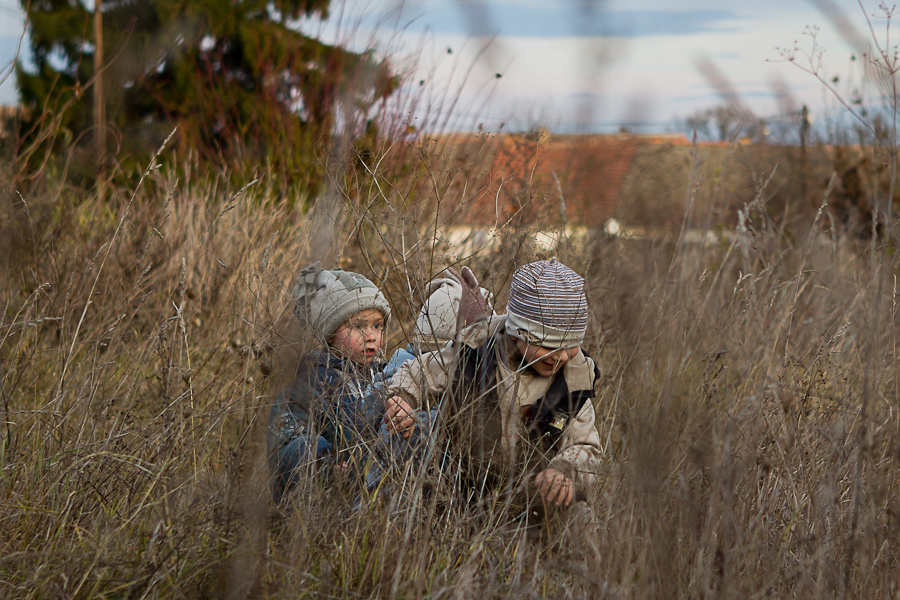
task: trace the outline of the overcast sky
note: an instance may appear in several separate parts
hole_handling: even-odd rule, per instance
[[[622,124],[644,131],[670,131],[676,119],[723,102],[723,92],[733,89],[736,99],[760,116],[775,117],[806,102],[817,115],[837,110],[836,103],[815,78],[783,60],[777,47],[812,50],[809,27],[818,27],[817,42],[823,50],[823,77],[839,76],[838,89],[848,95],[859,82],[859,46],[868,42],[868,25],[857,0],[755,0],[739,2],[717,0],[605,0],[409,0],[402,4],[393,0],[349,0],[344,16],[334,3],[333,18],[329,23],[306,22],[301,27],[333,39],[354,31],[354,41],[360,48],[373,40],[382,51],[404,56],[407,68],[417,70],[411,82],[425,81],[452,94],[461,89],[457,123],[466,128],[478,123],[489,129],[523,129],[540,124],[556,131],[612,131]],[[0,0],[0,65],[11,61],[24,23],[16,1]],[[876,2],[863,1],[882,42],[885,24]],[[15,103],[13,76],[0,85],[0,103]],[[793,104],[778,100],[777,89],[784,89]]]

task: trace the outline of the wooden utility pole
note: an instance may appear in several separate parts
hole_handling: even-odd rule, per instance
[[[105,163],[106,129],[104,96],[102,72],[103,64],[103,41],[101,0],[95,0],[94,19],[94,79],[93,88],[95,133],[94,138],[96,155],[98,163],[98,171],[102,169]]]
[[[810,126],[810,117],[808,107],[804,104],[801,111],[800,132],[801,154],[801,201],[806,202],[808,178],[807,138]]]

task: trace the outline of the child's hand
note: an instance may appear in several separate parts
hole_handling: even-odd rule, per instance
[[[534,482],[534,486],[537,487],[540,494],[548,503],[552,503],[559,507],[568,507],[571,503],[574,497],[574,486],[572,480],[567,477],[557,470],[553,468],[547,468],[536,476]]]
[[[384,419],[385,424],[390,432],[400,432],[403,438],[408,439],[412,434],[415,425],[414,412],[407,402],[399,396],[394,396],[387,400],[387,410]]]
[[[341,461],[340,463],[335,464],[331,473],[332,482],[339,484],[346,483],[351,474],[351,469],[349,464],[345,461]]]

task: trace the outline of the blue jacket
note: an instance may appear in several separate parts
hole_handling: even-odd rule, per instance
[[[416,358],[419,354],[416,350],[413,344],[409,344],[406,348],[398,348],[387,363],[382,372],[384,382],[389,381],[402,365],[406,361]]]
[[[326,351],[312,351],[301,360],[294,382],[277,396],[270,412],[267,434],[267,449],[270,456],[300,436],[315,436],[332,447],[334,453],[348,452],[353,454],[366,452],[365,444],[376,438],[385,410],[380,388],[384,388],[380,373],[384,364],[374,364],[366,370]]]

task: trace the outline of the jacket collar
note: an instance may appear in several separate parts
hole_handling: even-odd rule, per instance
[[[379,358],[373,361],[370,365],[363,367],[355,364],[355,363],[327,350],[315,350],[310,353],[311,363],[317,366],[321,366],[327,368],[362,375],[368,375],[370,369],[376,373],[381,372],[385,366],[385,362]]]

